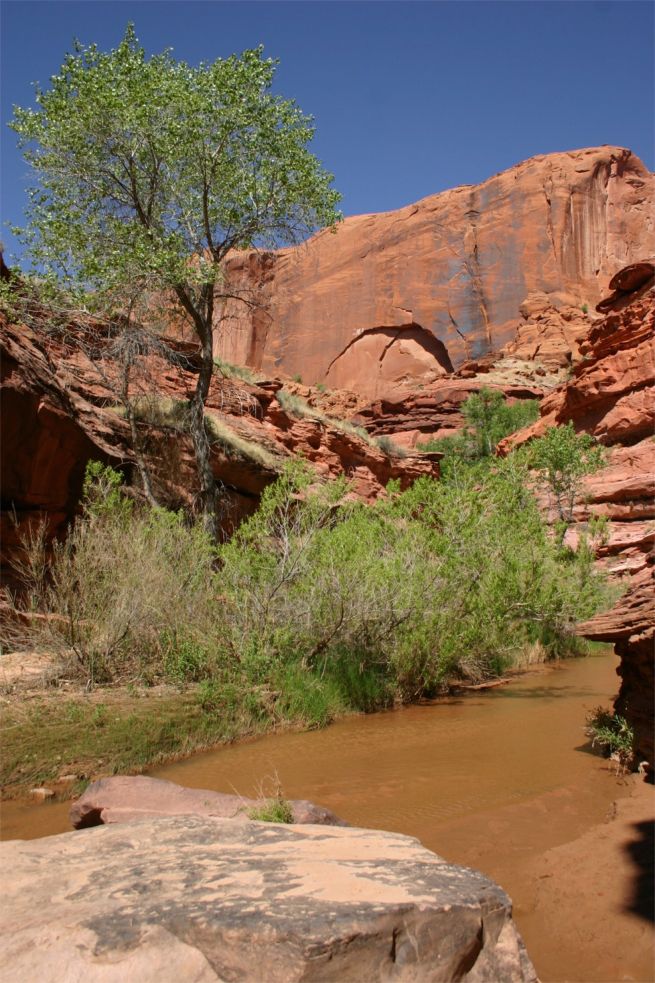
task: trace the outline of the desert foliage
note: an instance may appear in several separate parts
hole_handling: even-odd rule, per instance
[[[30,628],[30,646],[56,648],[87,684],[120,682],[198,684],[198,699],[214,713],[232,712],[246,700],[250,716],[321,724],[350,707],[366,709],[441,692],[453,679],[480,681],[510,669],[528,645],[538,645],[545,656],[562,654],[575,647],[574,622],[593,613],[603,601],[604,586],[592,566],[592,552],[584,541],[575,554],[559,546],[544,525],[520,460],[508,459],[490,467],[461,466],[446,483],[423,479],[402,494],[392,482],[385,497],[371,507],[349,500],[345,480],[317,487],[303,462],[292,462],[264,493],[259,510],[242,524],[230,541],[217,547],[204,529],[164,509],[140,508],[122,493],[119,475],[93,464],[87,478],[84,510],[65,542],[56,546],[47,577],[37,556],[25,566],[36,573],[29,593],[29,607],[49,616]]]

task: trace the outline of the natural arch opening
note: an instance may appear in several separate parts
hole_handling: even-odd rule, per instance
[[[398,326],[381,326],[367,329],[354,338],[330,364],[325,375],[325,381],[334,388],[350,389],[372,397],[398,389],[416,388],[417,385],[426,384],[454,371],[446,346],[429,331],[415,322]]]

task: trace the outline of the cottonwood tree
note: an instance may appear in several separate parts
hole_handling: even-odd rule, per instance
[[[598,470],[606,460],[603,447],[595,443],[594,438],[586,433],[576,433],[573,421],[565,425],[549,428],[544,435],[527,446],[524,453],[529,466],[536,471],[540,483],[546,489],[557,516],[557,528],[559,543],[563,542],[568,527],[573,520],[575,503],[582,491],[583,477]]]
[[[216,539],[218,491],[212,468],[203,412],[212,380],[215,333],[221,330],[220,292],[225,292],[224,261],[231,250],[253,246],[267,248],[297,241],[315,229],[337,223],[339,194],[331,187],[332,179],[308,148],[314,132],[311,117],[272,91],[276,62],[263,56],[261,47],[196,67],[174,59],[169,51],[147,58],[130,24],[120,45],[107,53],[77,43],[46,89],[36,89],[36,109],[17,108],[11,124],[38,181],[30,191],[27,228],[17,231],[39,276],[54,280],[98,310],[124,313],[122,294],[147,296],[151,311],[158,304],[169,319],[181,316],[191,327],[200,345],[199,369],[188,415],[199,479],[204,523]]]

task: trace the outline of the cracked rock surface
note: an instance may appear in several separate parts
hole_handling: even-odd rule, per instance
[[[340,981],[422,981],[526,981],[536,981],[534,970],[511,918],[511,903],[505,892],[479,872],[447,863],[411,838],[386,832],[335,827],[236,824],[231,820],[182,816],[94,828],[33,841],[11,841],[0,845],[6,892],[0,918],[0,979],[112,983],[131,979],[146,983],[236,981]]]

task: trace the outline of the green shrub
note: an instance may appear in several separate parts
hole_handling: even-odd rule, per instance
[[[312,729],[324,727],[353,706],[349,694],[344,696],[336,686],[297,661],[290,661],[275,674],[275,682],[278,692],[275,708],[276,714],[281,721],[288,720],[302,724],[304,728]]]
[[[307,492],[310,476],[296,465],[265,491],[260,508],[219,551],[226,630],[233,646],[257,651],[265,664],[291,666],[288,677],[301,681],[291,689],[311,694],[312,709],[306,713],[286,695],[286,713],[316,720],[329,718],[331,698],[324,687],[357,665],[360,675],[379,687],[375,702],[388,699],[389,687],[406,698],[437,691],[453,674],[477,680],[501,672],[527,644],[539,642],[554,655],[575,644],[572,628],[577,618],[590,616],[605,597],[599,576],[593,571],[590,550],[564,556],[548,535],[535,500],[527,488],[525,467],[511,458],[492,467],[461,467],[450,483],[422,479],[404,494],[396,493],[370,507],[337,499],[343,489],[326,487],[314,495]],[[321,680],[320,688],[299,670],[311,672]],[[352,707],[352,678],[348,700]]]
[[[592,746],[598,745],[606,756],[611,757],[616,760],[620,768],[627,769],[633,761],[634,732],[625,718],[601,706],[599,706],[587,716],[585,734],[592,739]]]
[[[163,661],[163,670],[166,677],[172,681],[183,684],[204,679],[210,670],[210,661],[203,645],[196,640],[185,638],[182,632],[182,638],[178,638],[178,633],[173,629],[165,629],[160,639]]]
[[[262,722],[295,721],[319,727],[349,709],[367,710],[439,692],[454,678],[478,681],[501,674],[529,647],[539,647],[548,655],[561,655],[575,648],[574,622],[592,615],[608,596],[584,540],[576,553],[562,549],[549,534],[528,484],[527,464],[520,455],[468,464],[453,460],[449,482],[421,479],[401,494],[398,482],[389,484],[386,497],[369,507],[349,499],[346,479],[315,488],[315,475],[301,462],[293,460],[263,494],[259,510],[242,524],[229,542],[215,549],[203,529],[186,524],[181,515],[158,509],[125,508],[119,483],[98,472],[90,482],[84,511],[65,543],[57,547],[42,609],[59,616],[48,622],[47,648],[72,653],[87,684],[118,681],[194,683],[196,705],[208,721],[223,720],[225,732],[261,729]]]
[[[548,492],[560,522],[564,524],[564,530],[572,518],[575,501],[581,490],[582,478],[601,467],[605,458],[604,451],[588,433],[576,433],[573,423],[569,421],[568,425],[549,428],[545,435],[527,445],[521,452],[528,466],[537,473],[542,484]]]
[[[462,412],[465,423],[464,429],[451,437],[431,440],[418,445],[421,450],[442,452],[446,459],[444,463],[447,470],[451,459],[458,458],[469,461],[476,461],[493,455],[499,442],[505,437],[529,425],[539,417],[539,400],[523,400],[509,404],[501,391],[483,387],[480,391],[469,396],[462,405]]]
[[[217,648],[220,635],[216,613],[219,606],[215,592],[214,549],[202,528],[188,525],[182,515],[156,508],[140,510],[120,493],[121,475],[92,461],[87,470],[83,510],[65,542],[55,544],[48,585],[42,600],[42,609],[57,617],[45,623],[42,644],[63,654],[72,652],[78,668],[90,684],[135,678],[150,682],[172,673],[181,679],[184,663],[193,678],[209,671],[207,649]]]

